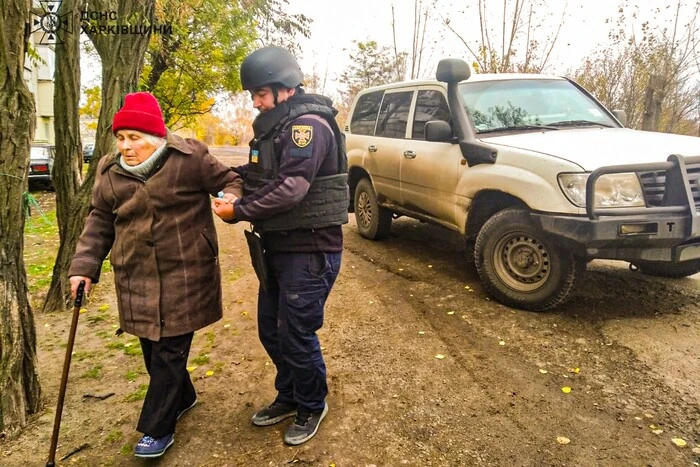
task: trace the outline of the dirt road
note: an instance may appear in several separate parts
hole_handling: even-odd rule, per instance
[[[230,226],[218,222],[226,305],[225,319],[196,334],[191,358],[200,404],[180,421],[174,445],[160,462],[143,462],[134,458],[129,449],[140,437],[134,430],[141,403],[135,395],[147,380],[132,336],[114,336],[116,310],[109,272],[81,316],[57,459],[76,449],[83,448],[58,465],[269,466],[299,465],[320,466],[685,466],[698,465],[700,432],[698,279],[674,281],[647,278],[617,263],[592,262],[580,289],[569,304],[556,311],[540,314],[511,309],[488,299],[457,235],[437,227],[402,218],[394,222],[390,239],[375,243],[360,238],[353,220],[345,229],[345,249],[340,277],[328,303],[325,325],[320,334],[329,374],[329,414],[315,439],[297,448],[284,446],[282,437],[286,423],[263,429],[252,426],[249,419],[256,408],[272,400],[274,369],[257,338],[255,322],[256,284],[242,235],[243,225]],[[48,452],[57,390],[70,316],[55,314],[37,316],[41,379],[47,408],[18,439],[0,441],[0,466],[42,465]],[[91,397],[115,393],[105,400]]]

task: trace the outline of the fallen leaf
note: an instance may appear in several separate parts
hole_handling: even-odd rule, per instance
[[[405,269],[403,268],[399,268],[398,271],[402,271]]]
[[[247,316],[248,314],[248,312],[246,311],[242,311],[241,314],[243,316]]]
[[[572,389],[571,387],[566,386],[561,388],[562,392],[564,392],[566,394],[570,393]]]
[[[452,315],[456,312],[452,311],[448,311],[447,313],[448,315]]]
[[[430,268],[434,267],[431,265],[426,266],[429,268]]]
[[[214,375],[214,371],[210,370],[208,370],[205,374],[207,377],[212,376]]]
[[[578,367],[576,368],[570,368],[568,371],[572,373],[579,374],[580,370]]]
[[[190,366],[186,367],[186,368],[189,373],[193,373],[197,367],[198,366]]]
[[[86,313],[88,310],[85,308],[81,308],[79,312],[82,314],[82,313]]]
[[[549,372],[545,369],[540,368],[539,371],[542,374],[546,374]]]
[[[229,323],[225,323],[223,327],[227,329],[228,328],[230,328],[230,324]]]
[[[424,335],[425,333],[425,331],[418,331],[419,336],[420,335]]]
[[[679,447],[685,447],[687,444],[688,443],[684,440],[680,438],[672,438],[671,441],[676,445]]]
[[[556,438],[557,443],[564,445],[568,444],[570,443],[570,439],[566,437],[560,436]]]
[[[441,354],[439,354],[435,355],[435,358],[438,359],[444,359],[445,357],[445,356]]]
[[[505,346],[505,341],[501,340],[500,342],[499,340],[499,345],[504,346]]]
[[[663,430],[661,429],[656,429],[651,431],[653,432],[651,433],[658,435],[662,434],[663,432]]]
[[[700,447],[696,447],[692,449],[692,452],[696,454],[700,454]]]

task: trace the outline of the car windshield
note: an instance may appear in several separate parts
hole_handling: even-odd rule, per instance
[[[603,108],[567,80],[547,79],[517,79],[515,80],[501,80],[466,82],[460,84],[461,94],[478,133],[520,130],[530,130],[540,128],[551,130],[575,126],[595,126],[618,127],[617,123],[609,117]]]
[[[46,147],[38,146],[32,146],[31,149],[30,155],[30,159],[46,159],[50,158],[50,148]]]

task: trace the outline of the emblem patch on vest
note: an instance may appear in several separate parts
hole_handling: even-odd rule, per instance
[[[302,148],[306,147],[311,143],[313,135],[313,127],[310,125],[293,125],[291,132],[291,138],[293,142],[297,147]]]

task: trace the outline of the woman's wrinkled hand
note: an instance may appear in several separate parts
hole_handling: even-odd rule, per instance
[[[89,277],[81,276],[70,276],[69,279],[71,286],[71,294],[73,299],[77,298],[76,297],[78,287],[81,281],[85,281],[85,285],[84,292],[85,296],[88,296],[91,288],[92,281]]]
[[[211,202],[211,207],[215,214],[223,220],[225,221],[229,221],[234,219],[234,201],[237,199],[236,196],[230,193],[226,193],[222,198],[213,198]]]

